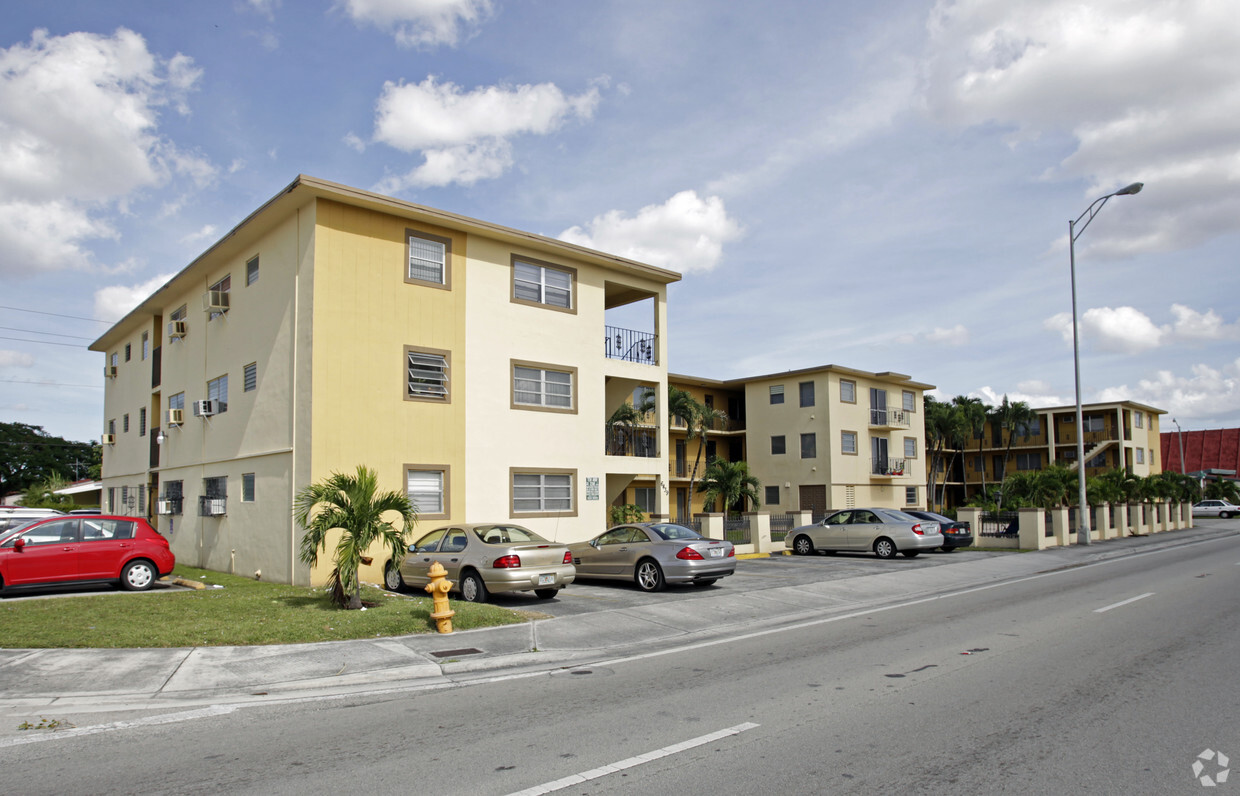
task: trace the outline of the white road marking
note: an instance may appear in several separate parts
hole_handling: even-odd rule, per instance
[[[609,774],[640,765],[722,739],[761,726],[754,723],[745,723],[665,747],[603,766],[510,794],[508,796],[538,796],[605,776]]]
[[[1154,595],[1154,593],[1147,593],[1125,600],[1124,600],[1102,608],[1096,609],[1094,613],[1103,613],[1115,608],[1123,606]]]
[[[0,748],[50,741],[96,734],[118,730],[173,723],[228,714],[236,710],[240,706],[232,705],[213,705],[202,709],[149,717],[131,721],[124,721],[72,729],[49,731],[41,731],[33,730],[27,735],[0,740]]]

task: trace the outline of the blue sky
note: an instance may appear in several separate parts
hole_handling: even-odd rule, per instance
[[[669,295],[670,370],[721,379],[827,364],[905,373],[938,386],[940,395],[976,394],[995,404],[1005,394],[1041,406],[1073,399],[1067,225],[1096,198],[1137,180],[1147,184],[1141,195],[1112,199],[1077,243],[1084,400],[1132,399],[1164,408],[1187,429],[1240,425],[1240,28],[1233,4],[1224,0],[966,0],[863,2],[514,2],[503,0],[236,0],[218,3],[52,1],[9,5],[0,26],[0,421],[32,423],[69,439],[95,439],[102,430],[102,356],[84,349],[107,326],[301,172],[625,255],[684,273]]]

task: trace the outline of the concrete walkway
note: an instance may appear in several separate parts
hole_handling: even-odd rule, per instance
[[[281,646],[103,650],[95,649],[0,649],[0,715],[26,716],[53,711],[93,712],[181,707],[223,703],[275,702],[312,696],[441,687],[502,675],[534,674],[715,641],[834,615],[842,615],[1134,554],[1240,534],[1240,522],[1226,522],[1155,535],[1009,555],[805,585],[745,591],[721,587],[705,592],[671,594],[661,603],[454,633]]]

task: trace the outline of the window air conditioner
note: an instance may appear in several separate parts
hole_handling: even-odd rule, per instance
[[[193,402],[193,412],[195,416],[207,417],[216,414],[216,401],[208,399]]]
[[[157,514],[162,515],[168,515],[172,514],[171,506],[171,502],[167,500],[157,500]]]
[[[105,378],[117,378],[117,370],[118,370],[116,366],[104,366],[104,374]]]
[[[183,425],[184,415],[183,409],[174,408],[167,411],[167,421],[168,425]]]
[[[115,434],[110,434],[104,433],[101,438],[101,444],[108,445],[114,445],[116,441]]]
[[[185,337],[187,332],[187,324],[185,320],[174,320],[169,322],[168,327],[168,334],[171,339],[177,339]]]
[[[211,290],[206,292],[203,297],[203,310],[207,312],[221,312],[229,310],[229,292],[216,290]]]

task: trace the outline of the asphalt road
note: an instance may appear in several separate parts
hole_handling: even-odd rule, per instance
[[[1229,536],[866,612],[822,617],[771,633],[615,660],[605,665],[427,691],[247,708],[170,724],[149,724],[5,749],[4,780],[27,793],[237,793],[296,794],[342,791],[508,794],[577,776],[561,793],[1078,793],[1169,794],[1202,792],[1192,766],[1207,749],[1240,761],[1240,690],[1235,685],[1240,623],[1234,605],[1240,578],[1240,538]],[[1219,775],[1213,753],[1200,774]],[[776,567],[827,566],[813,560]]]

